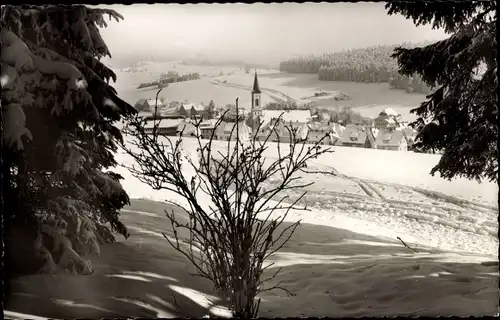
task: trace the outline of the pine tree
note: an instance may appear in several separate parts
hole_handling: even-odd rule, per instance
[[[17,6],[5,5],[1,11],[2,112],[3,124],[2,175],[1,179],[4,207],[3,216],[8,232],[6,239],[6,266],[19,273],[54,272],[61,269],[83,274],[92,273],[92,265],[81,257],[89,253],[99,253],[99,244],[111,242],[115,239],[107,226],[127,237],[127,230],[119,220],[119,211],[130,199],[119,182],[121,176],[107,169],[117,165],[114,156],[118,142],[122,140],[121,132],[112,124],[135,112],[134,108],[117,97],[116,90],[108,84],[110,79],[116,80],[116,75],[99,61],[102,57],[111,55],[99,32],[98,27],[106,27],[105,14],[117,21],[124,18],[114,11],[105,9],[91,9],[81,5],[25,5]]]
[[[207,119],[213,119],[215,116],[215,112],[216,112],[215,108],[215,104],[214,103],[211,99],[207,107],[206,108],[206,115]]]
[[[442,156],[439,162],[431,171],[433,175],[438,171],[443,178],[451,179],[460,176],[480,181],[485,178],[491,181],[498,181],[498,152],[497,141],[498,137],[497,76],[496,1],[479,1],[439,2],[392,2],[386,5],[389,14],[401,14],[418,25],[432,24],[433,28],[443,28],[451,37],[422,47],[410,49],[396,48],[393,57],[398,58],[399,72],[408,76],[418,73],[427,85],[436,88],[418,108],[411,111],[419,117],[412,126],[425,128],[415,147],[425,150],[430,148],[442,150]]]

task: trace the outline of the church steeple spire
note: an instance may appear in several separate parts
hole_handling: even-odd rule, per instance
[[[257,72],[255,71],[254,81],[252,93],[256,93],[260,94],[261,93],[258,81]]]
[[[252,131],[255,135],[256,133],[255,131],[259,124],[259,120],[262,115],[261,97],[261,91],[259,85],[257,76],[257,72],[255,71],[254,81],[253,88],[251,92],[252,103],[251,108],[252,127]]]

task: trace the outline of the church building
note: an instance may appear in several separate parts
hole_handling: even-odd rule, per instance
[[[262,107],[261,92],[258,81],[257,73],[255,71],[254,82],[253,87],[251,93],[251,108],[250,117],[251,121],[250,126],[252,130],[252,133],[256,134],[255,130],[257,130],[260,120],[262,116]]]

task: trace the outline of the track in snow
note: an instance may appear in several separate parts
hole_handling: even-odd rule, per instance
[[[280,91],[268,88],[260,87],[261,91],[265,94],[269,96],[271,98],[276,101],[292,101],[298,104],[304,103],[300,101],[300,100],[292,98],[291,96],[287,95]],[[211,84],[229,87],[241,89],[248,91],[252,91],[252,87],[233,83],[229,83],[227,82],[225,83],[218,80],[208,79]]]
[[[498,209],[490,205],[467,200],[420,188],[351,177],[338,172],[334,167],[309,167],[312,172],[296,183],[315,181],[316,183],[307,189],[308,193],[301,203],[311,207],[329,211],[341,212],[351,217],[373,222],[385,227],[389,226],[399,231],[420,237],[433,246],[443,249],[490,254],[496,254],[498,245],[498,226],[497,219]],[[303,190],[288,193],[292,200],[300,195]]]

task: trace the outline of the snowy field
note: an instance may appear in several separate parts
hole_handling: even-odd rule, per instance
[[[497,257],[496,188],[494,184],[472,182],[465,180],[445,181],[428,175],[431,165],[438,160],[438,156],[336,147],[335,153],[316,160],[309,169],[329,171],[332,175],[311,174],[303,177],[303,181],[317,181],[309,190],[307,201],[310,211],[292,211],[286,222],[303,221],[288,244],[267,262],[276,262],[265,277],[283,267],[279,276],[267,285],[271,286],[280,281],[296,296],[289,297],[281,290],[263,293],[260,316],[271,317],[438,315],[491,315],[498,311],[498,265],[491,264]],[[123,186],[135,200],[122,211],[122,220],[129,228],[132,237],[114,244],[103,246],[101,258],[94,259],[95,275],[84,277],[57,275],[48,282],[42,275],[16,280],[13,285],[15,291],[5,309],[15,312],[45,317],[63,318],[82,317],[92,318],[125,316],[132,317],[200,317],[206,314],[227,316],[228,312],[212,291],[209,283],[191,275],[192,267],[168,245],[161,232],[172,237],[172,231],[162,210],[175,210],[180,217],[183,213],[164,203],[165,200],[183,205],[183,200],[171,192],[155,191],[138,181],[122,168],[118,169],[125,178]],[[187,139],[183,143],[186,154],[194,155],[195,140]],[[132,164],[131,159],[120,151],[116,158],[123,164]],[[398,237],[418,252],[404,247]],[[223,150],[227,143],[220,143],[219,149]],[[270,150],[269,158],[277,155]]]
[[[374,224],[373,230],[366,230],[362,233],[370,232],[371,236],[387,236],[386,230],[378,232],[386,227],[398,233],[393,238],[400,235],[406,242],[443,249],[496,256],[498,247],[497,197],[498,191],[496,184],[487,182],[480,183],[463,179],[457,179],[450,181],[430,176],[429,172],[439,159],[438,155],[422,154],[342,147],[332,147],[335,152],[310,161],[309,170],[327,172],[331,174],[302,174],[302,182],[316,182],[308,188],[308,194],[303,203],[309,207],[314,208],[312,212],[297,212],[291,215],[308,223],[338,227],[339,220],[336,216],[356,219]],[[118,171],[127,177],[123,183],[131,197],[162,201],[167,200],[186,205],[177,195],[144,187],[123,168]],[[185,152],[194,156],[197,143],[195,139],[185,138],[183,143]],[[277,156],[276,148],[271,147],[263,155],[271,160]],[[128,156],[121,154],[117,156],[120,162],[129,165],[133,164]],[[226,150],[228,142],[214,142],[218,150]],[[281,150],[286,153],[287,145],[282,143]],[[289,194],[292,199],[298,196],[298,192]]]
[[[244,70],[238,67],[200,66],[183,65],[178,62],[169,62],[167,63],[146,63],[147,70],[140,72],[123,72],[120,70],[113,70],[117,75],[117,83],[113,85],[117,90],[120,97],[127,102],[133,105],[140,99],[144,98],[149,99],[154,99],[158,90],[158,87],[152,87],[137,89],[137,86],[141,83],[149,82],[159,80],[161,72],[166,73],[169,71],[175,71],[182,75],[183,74],[198,72],[200,75],[200,79],[181,82],[171,84],[162,90],[159,97],[164,97],[167,102],[176,101],[182,102],[203,103],[208,104],[210,100],[213,100],[217,106],[224,106],[228,104],[234,104],[237,97],[242,107],[251,105],[250,95],[246,90],[239,88],[213,85],[210,81],[211,77],[218,77],[222,71],[225,74],[233,73],[236,74],[244,74]],[[272,100],[264,99],[263,104]]]
[[[341,82],[333,81],[319,81],[317,74],[294,74],[268,70],[270,71],[258,70],[259,78],[259,83],[262,89],[269,89],[283,93],[302,103],[306,102],[301,98],[313,96],[316,93],[323,91],[330,93],[332,96],[312,100],[316,105],[327,108],[344,107],[349,107],[354,108],[364,116],[369,117],[376,117],[381,110],[388,107],[392,108],[402,115],[403,119],[410,121],[416,117],[408,112],[412,109],[419,106],[421,102],[425,100],[425,95],[416,93],[410,94],[403,90],[390,90],[388,82],[379,84],[371,83],[366,84],[362,83]],[[222,77],[216,77],[222,81],[225,80],[230,83],[250,86],[253,82],[253,74],[240,74],[226,75]],[[347,94],[352,100],[340,101],[335,101],[334,96],[340,92]]]

